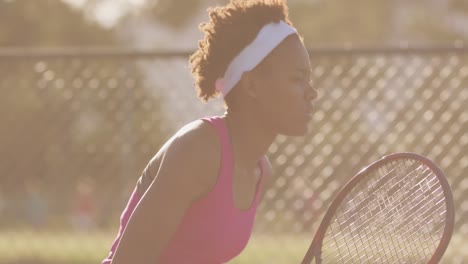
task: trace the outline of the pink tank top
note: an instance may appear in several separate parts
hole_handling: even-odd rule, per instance
[[[227,128],[224,120],[219,117],[203,118],[215,127],[220,138],[222,150],[220,173],[214,188],[204,197],[193,203],[186,213],[180,225],[164,250],[157,263],[162,264],[219,264],[227,262],[239,254],[245,247],[250,237],[260,196],[264,172],[264,159],[259,160],[261,175],[256,187],[255,198],[250,208],[246,210],[240,210],[234,204],[232,183],[233,179],[233,157]],[[112,246],[110,254],[101,264],[107,264],[111,262],[115,250],[130,216],[138,202],[142,193],[136,187],[121,217],[121,224],[118,235]]]

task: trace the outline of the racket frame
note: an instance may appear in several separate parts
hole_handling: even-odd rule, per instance
[[[427,158],[415,153],[403,152],[390,154],[374,162],[360,170],[356,175],[351,178],[339,192],[328,208],[308,250],[301,263],[302,264],[310,264],[314,258],[317,264],[322,263],[322,245],[327,229],[331,222],[334,216],[336,211],[346,197],[360,181],[366,177],[369,171],[371,171],[375,168],[379,168],[382,164],[386,164],[393,161],[405,159],[410,160],[417,160],[431,169],[439,181],[441,185],[445,199],[446,213],[446,222],[442,236],[438,245],[428,263],[430,264],[434,264],[438,263],[444,254],[448,246],[453,232],[455,216],[452,191],[444,173],[442,171],[434,162]]]

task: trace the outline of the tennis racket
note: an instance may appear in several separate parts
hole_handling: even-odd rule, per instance
[[[453,231],[454,221],[454,208],[451,190],[446,178],[440,168],[430,160],[417,154],[411,153],[397,153],[386,156],[363,169],[347,183],[332,202],[325,215],[301,264],[310,264],[314,258],[316,263],[438,263],[447,248]]]

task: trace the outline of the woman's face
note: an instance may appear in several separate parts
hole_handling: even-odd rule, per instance
[[[311,87],[310,83],[311,67],[308,53],[301,40],[297,35],[291,35],[275,48],[254,71],[259,84],[257,97],[256,110],[265,124],[277,133],[289,136],[296,136],[303,135],[307,132],[308,124],[311,118],[313,108],[311,103],[317,96],[317,92]]]

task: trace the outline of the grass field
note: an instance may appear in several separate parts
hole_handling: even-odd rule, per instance
[[[95,232],[90,234],[84,234],[69,232],[38,232],[16,231],[4,231],[0,233],[0,264],[81,264],[100,263],[107,253],[114,238],[114,233]],[[251,263],[262,264],[266,263],[270,264],[281,263],[279,264],[299,263],[303,256],[310,242],[310,237],[302,235],[278,235],[274,236],[258,235],[254,235],[243,253],[234,260],[229,263],[234,264],[244,264]],[[468,253],[466,249],[466,238],[462,236],[454,236],[444,258],[444,263],[468,263]]]

